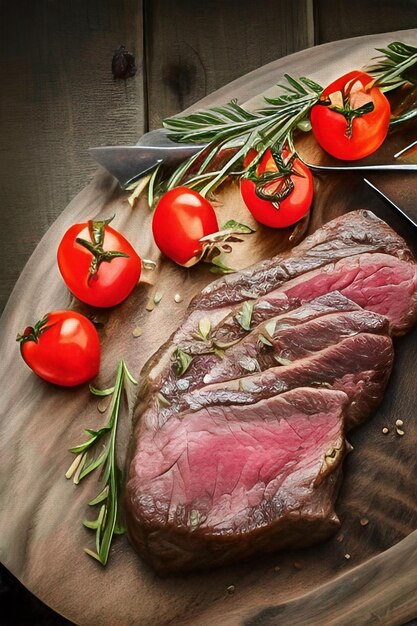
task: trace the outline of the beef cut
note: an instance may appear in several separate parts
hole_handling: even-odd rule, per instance
[[[147,430],[140,439],[131,470],[135,475],[135,482],[129,481],[129,497],[136,505],[128,509],[130,538],[145,557],[160,572],[169,572],[175,562],[175,568],[186,569],[192,564],[204,568],[241,558],[243,549],[246,556],[287,546],[300,547],[327,536],[340,525],[333,508],[340,467],[346,451],[344,435],[343,412],[348,397],[342,392],[323,389],[300,388],[247,407],[211,407],[183,417],[175,416],[157,431]]]
[[[367,211],[355,211],[329,222],[286,255],[267,260],[244,271],[216,280],[191,302],[187,319],[143,369],[141,392],[137,408],[126,491],[126,513],[129,538],[142,557],[161,573],[202,569],[287,547],[300,547],[326,539],[340,524],[333,508],[341,478],[342,461],[349,448],[345,433],[369,416],[382,399],[393,364],[392,335],[405,333],[417,320],[417,267],[404,241],[383,222]],[[181,354],[186,366],[173,367]],[[202,320],[207,331],[203,337],[198,329]]]

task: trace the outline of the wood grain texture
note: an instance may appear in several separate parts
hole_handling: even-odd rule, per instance
[[[1,137],[0,166],[3,230],[8,235],[1,238],[0,311],[2,309],[21,270],[43,234],[68,203],[91,179],[97,167],[86,151],[90,146],[114,143],[134,143],[144,128],[141,11],[141,0],[123,0],[116,3],[99,0],[18,0],[14,3],[0,0],[0,133]],[[114,50],[124,43],[137,57],[138,72],[135,77],[126,81],[114,81],[111,71],[111,61]]]
[[[118,361],[122,356],[136,375],[147,360],[177,326],[191,297],[213,278],[203,267],[185,271],[160,258],[150,235],[151,215],[143,202],[132,211],[112,178],[102,172],[73,200],[44,237],[18,281],[1,321],[0,335],[3,348],[0,375],[4,389],[0,427],[0,455],[2,462],[0,477],[0,559],[29,589],[74,622],[94,626],[141,624],[252,624],[400,624],[417,614],[417,516],[415,495],[417,423],[413,419],[417,387],[413,373],[417,340],[416,329],[397,342],[395,370],[383,404],[371,420],[351,436],[355,449],[345,465],[345,482],[336,508],[343,521],[341,542],[336,538],[316,548],[277,555],[199,575],[160,579],[135,556],[125,538],[119,538],[112,549],[109,565],[105,570],[82,553],[81,547],[91,545],[92,534],[81,526],[88,500],[98,489],[94,478],[76,488],[63,477],[72,457],[65,450],[81,439],[83,427],[101,424],[103,419],[85,387],[75,390],[56,389],[35,378],[20,359],[14,339],[16,331],[48,310],[72,306],[89,311],[71,300],[60,279],[55,262],[55,250],[64,230],[74,221],[86,219],[99,211],[104,216],[116,213],[116,227],[122,230],[144,257],[158,259],[158,271],[144,273],[143,280],[127,302],[109,312],[109,319],[102,331],[103,361],[97,386],[110,384]],[[320,80],[329,80],[352,63],[367,61],[370,47],[385,45],[399,34],[393,34],[326,45],[273,63],[213,95],[210,101],[235,95],[235,86],[243,99],[254,96],[254,89],[266,89],[283,71],[302,72]],[[354,208],[369,208],[392,225],[413,244],[416,234],[362,183],[361,176],[316,177],[316,197],[310,218],[310,232],[332,217]],[[231,261],[237,267],[273,254],[288,243],[288,233],[258,227],[256,244],[248,238]],[[417,191],[417,177],[377,175],[372,179],[416,217],[415,198]],[[225,187],[216,207],[222,221],[232,216],[247,223],[248,216],[235,186]],[[417,132],[415,125],[390,138],[381,157],[386,158]],[[382,435],[381,428],[399,418],[404,419],[406,436]],[[145,303],[155,284],[164,297],[152,314],[145,311]],[[324,157],[308,137],[300,148],[305,157],[320,161]],[[132,405],[124,410],[122,441],[128,438]],[[417,31],[400,34],[405,42],[415,41]],[[139,324],[144,335],[133,340],[132,331]],[[173,303],[176,291],[184,296],[183,303]],[[235,584],[235,594],[228,595],[227,586]],[[370,523],[364,528],[359,523],[365,515]]]
[[[147,82],[149,121],[150,128],[159,128],[163,119],[180,111],[238,77],[273,60],[314,44],[309,16],[310,0],[259,0],[255,3],[239,0],[208,0],[204,2],[191,2],[187,0],[146,0],[145,5],[145,43],[147,66]]]
[[[346,2],[336,2],[332,0],[314,0],[314,21],[315,43],[319,44],[346,38],[390,31],[417,27],[417,0],[350,0]]]

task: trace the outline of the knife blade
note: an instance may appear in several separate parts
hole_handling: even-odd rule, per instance
[[[405,212],[378,188],[372,183],[368,179],[364,178],[364,182],[368,185],[382,197],[388,204],[394,208],[412,225],[417,229],[417,223]]]
[[[206,144],[190,144],[174,142],[168,137],[166,130],[160,129],[146,133],[141,137],[136,145],[130,146],[109,146],[89,148],[89,154],[111,174],[125,187],[135,179],[148,173],[157,165],[163,162],[168,166],[173,166],[192,156],[201,150]]]

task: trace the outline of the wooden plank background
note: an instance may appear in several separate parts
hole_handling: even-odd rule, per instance
[[[2,227],[0,231],[0,311],[2,310],[21,270],[43,234],[72,198],[91,178],[96,166],[87,153],[87,147],[94,145],[134,143],[145,130],[159,126],[163,118],[178,112],[230,81],[272,60],[313,45],[343,38],[417,26],[417,0],[188,0],[14,0],[0,0],[0,179]],[[124,81],[114,81],[111,72],[111,61],[114,50],[122,43],[135,55],[138,69],[135,77]],[[38,609],[37,624],[65,623],[35,607],[30,601],[31,615]],[[1,576],[0,587],[14,587],[6,572]],[[16,611],[24,605],[24,599],[12,591]],[[15,612],[5,624],[17,624]]]

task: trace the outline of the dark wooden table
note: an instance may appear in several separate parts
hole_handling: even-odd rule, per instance
[[[179,111],[237,77],[280,57],[315,44],[351,36],[417,26],[417,1],[388,2],[384,0],[339,2],[327,0],[257,1],[255,13],[253,3],[246,0],[208,0],[204,2],[157,0],[124,0],[118,3],[105,0],[19,0],[13,5],[0,0],[0,71],[2,90],[0,101],[0,181],[2,193],[2,211],[6,227],[0,232],[0,311],[4,306],[18,275],[43,234],[72,198],[91,179],[96,167],[87,154],[88,146],[121,143],[134,143],[145,130],[159,126],[163,118]],[[44,609],[17,587],[7,571],[2,571],[0,592],[8,607],[2,618],[2,624],[27,623],[30,614],[32,624],[62,624],[68,622]],[[122,43],[136,56],[137,70],[135,77],[127,80],[115,80],[111,73],[111,59],[114,51]]]

